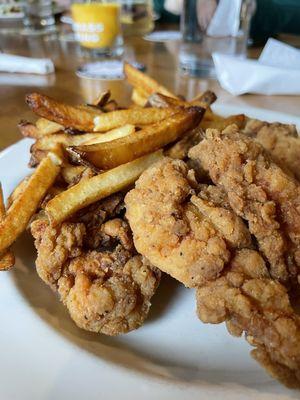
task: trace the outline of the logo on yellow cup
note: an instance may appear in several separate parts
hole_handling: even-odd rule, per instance
[[[71,8],[73,21],[73,27],[75,34],[76,40],[78,40],[82,46],[89,48],[104,48],[112,46],[120,32],[120,8],[119,4],[109,3],[111,4],[91,3],[74,3]]]

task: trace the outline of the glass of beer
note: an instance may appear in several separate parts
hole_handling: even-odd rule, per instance
[[[107,0],[73,0],[71,10],[74,31],[76,40],[78,41],[83,48],[88,49],[95,55],[112,56],[121,55],[123,50],[123,42],[121,28],[121,22],[120,18],[121,8],[120,2]]]

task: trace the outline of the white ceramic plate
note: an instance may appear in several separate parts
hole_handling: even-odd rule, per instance
[[[300,393],[286,389],[268,376],[249,356],[250,346],[242,339],[233,338],[227,333],[224,325],[205,325],[196,319],[194,291],[186,289],[170,278],[165,277],[153,301],[153,306],[148,320],[141,329],[120,337],[111,338],[82,331],[75,326],[53,292],[37,277],[34,266],[35,252],[31,237],[25,233],[13,247],[17,256],[16,266],[12,271],[0,273],[0,400],[39,400],[120,399],[124,400],[149,399],[177,400],[181,399],[248,400],[276,400],[299,399]],[[27,167],[30,140],[25,139],[10,147],[0,155],[0,179],[7,195],[13,188],[29,171]],[[300,118],[261,110],[245,108],[241,111],[251,116],[273,121],[293,122],[300,126]],[[240,109],[215,105],[217,111],[224,114],[241,112]]]

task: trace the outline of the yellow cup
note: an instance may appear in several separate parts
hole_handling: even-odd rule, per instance
[[[73,29],[75,33],[75,37],[82,46],[91,49],[107,49],[113,47],[117,44],[120,44],[121,37],[120,18],[120,6],[118,3],[90,2],[75,2],[71,5],[71,10],[73,22]]]

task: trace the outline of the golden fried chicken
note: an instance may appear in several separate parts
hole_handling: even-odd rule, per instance
[[[215,279],[221,272],[230,255],[224,240],[204,214],[197,212],[197,208],[189,200],[191,195],[195,194],[197,184],[192,173],[191,174],[183,161],[166,158],[144,172],[137,182],[135,188],[125,196],[126,214],[133,232],[134,242],[137,251],[148,258],[151,263],[180,281],[189,287],[194,287],[208,280]]]
[[[50,226],[47,220],[41,217],[36,219],[31,225],[31,231],[35,239],[35,243],[38,253],[36,264],[38,274],[46,283],[59,293],[60,298],[66,306],[72,318],[79,327],[90,331],[103,333],[109,335],[115,335],[128,332],[141,326],[147,316],[151,304],[150,301],[160,281],[160,272],[155,268],[144,258],[136,253],[132,240],[130,229],[127,222],[120,218],[113,218],[121,204],[119,196],[112,196],[81,212],[75,219],[76,221],[65,222],[55,227]]]
[[[222,270],[230,255],[226,245],[232,243],[237,247],[251,246],[251,239],[250,234],[243,222],[233,213],[223,208],[211,207],[206,195],[210,190],[219,201],[226,196],[218,187],[209,190],[209,186],[198,185],[194,178],[193,171],[188,169],[187,165],[182,161],[166,158],[144,172],[137,182],[135,188],[128,193],[125,198],[126,214],[133,232],[134,242],[138,252],[147,257],[151,263],[185,284],[190,288],[216,278]],[[202,188],[203,197],[195,195]]]
[[[128,219],[133,232],[134,242],[139,252],[150,260],[155,266],[172,275],[186,285],[197,287],[197,310],[199,318],[205,323],[218,323],[226,321],[229,332],[238,337],[244,333],[249,343],[254,346],[253,355],[271,374],[289,386],[300,387],[300,319],[292,308],[286,288],[280,283],[272,279],[264,259],[254,248],[249,231],[243,220],[230,208],[230,199],[220,187],[197,184],[193,178],[193,174],[182,161],[171,160],[166,158],[145,171],[137,182],[135,188],[128,193],[125,199]],[[209,265],[207,259],[208,250],[214,257],[211,266],[213,274],[206,270],[195,266]],[[210,242],[214,237],[216,246],[211,247]],[[195,265],[194,253],[198,257]],[[217,264],[217,257],[223,263]],[[178,231],[177,226],[185,228]]]
[[[253,357],[264,366],[271,375],[290,387],[300,387],[300,319],[291,306],[285,287],[278,282],[270,279],[268,270],[262,257],[254,250],[243,249],[237,252],[221,276],[213,282],[209,282],[196,290],[198,318],[207,323],[219,323],[226,321],[229,332],[235,336],[240,336],[244,333],[247,340],[255,348],[252,352]]]
[[[243,131],[246,134],[254,138],[270,153],[273,159],[285,172],[289,173],[291,172],[296,178],[300,180],[300,140],[295,125],[291,125],[278,123],[269,123],[249,118]]]
[[[205,139],[199,144],[190,150],[190,156],[200,161],[204,168],[209,172],[211,179],[227,193],[230,205],[237,214],[248,221],[250,231],[256,238],[260,249],[270,264],[270,272],[275,279],[285,283],[297,281],[300,269],[300,186],[298,182],[287,174],[273,162],[260,144],[238,131],[237,127],[233,125],[225,129],[222,133],[216,130],[207,130]]]

